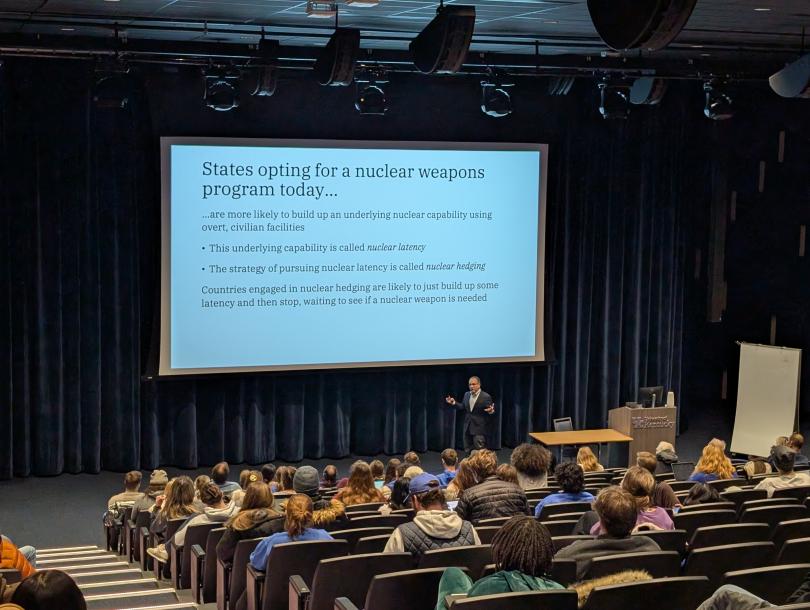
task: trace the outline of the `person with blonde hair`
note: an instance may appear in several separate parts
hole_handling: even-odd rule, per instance
[[[638,466],[632,466],[627,470],[620,487],[631,494],[637,507],[637,518],[633,532],[642,529],[667,530],[674,530],[674,523],[664,508],[652,505],[652,496],[655,486],[654,476],[645,468]],[[601,522],[597,522],[590,530],[591,535],[600,535],[604,532]]]
[[[231,500],[238,506],[242,505],[247,488],[250,484],[263,481],[263,477],[261,471],[248,469],[243,469],[240,473],[239,479],[240,489],[234,492],[231,497]]]
[[[362,460],[358,460],[351,466],[348,484],[338,492],[335,498],[345,506],[375,502],[385,502],[384,496],[375,486],[374,481],[369,464]]]
[[[282,531],[284,527],[284,515],[274,510],[273,506],[274,498],[269,486],[263,482],[254,482],[249,484],[244,497],[240,511],[225,523],[225,531],[216,548],[218,558],[226,563],[232,561],[236,546],[239,541],[255,538],[263,538]]]
[[[592,450],[587,446],[582,446],[578,451],[576,460],[584,472],[600,472],[604,471],[604,467],[600,464]]]
[[[195,490],[192,480],[187,476],[179,476],[169,481],[166,487],[165,495],[157,497],[156,502],[150,510],[154,513],[154,518],[149,530],[162,541],[169,521],[173,519],[186,518],[199,512],[194,505]]]
[[[724,442],[717,439],[712,439],[703,449],[702,454],[689,480],[697,482],[706,483],[716,480],[720,480],[736,478],[735,470],[729,459],[725,456],[724,451],[721,447],[725,446]]]
[[[460,461],[457,468],[455,477],[450,482],[445,490],[445,498],[449,501],[457,500],[461,492],[477,484],[477,480],[474,472],[469,464],[469,459],[465,458]]]

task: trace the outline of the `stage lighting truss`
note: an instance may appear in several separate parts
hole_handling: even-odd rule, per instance
[[[239,70],[225,67],[211,67],[204,72],[205,83],[205,90],[204,99],[206,106],[214,110],[223,112],[232,110],[238,107],[240,103],[239,89],[241,77]]]
[[[355,80],[357,91],[357,95],[355,103],[355,107],[359,114],[364,115],[385,115],[388,110],[388,100],[384,88],[389,82],[385,76],[385,72],[379,69],[367,69],[361,71],[360,75]]]
[[[308,0],[306,6],[306,13],[308,17],[317,18],[334,18],[337,14],[338,9],[337,2],[328,2]]]
[[[600,96],[599,112],[604,119],[627,119],[630,111],[630,89],[628,85],[622,81],[612,81],[605,77],[598,85]]]
[[[499,74],[490,69],[489,77],[481,82],[481,111],[486,115],[495,118],[501,118],[509,115],[513,112],[511,96],[509,90],[514,87],[514,83],[506,82],[504,79],[505,75]]]
[[[704,115],[708,118],[716,121],[727,120],[733,117],[734,113],[733,100],[727,92],[722,90],[723,85],[714,81],[704,82],[703,88],[705,95],[705,100]]]

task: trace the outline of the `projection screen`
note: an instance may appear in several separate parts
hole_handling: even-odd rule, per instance
[[[544,359],[544,249],[547,144],[277,140],[206,138],[162,138],[162,241],[160,375],[439,364],[540,361]]]

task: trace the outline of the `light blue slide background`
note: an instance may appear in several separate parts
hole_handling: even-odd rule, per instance
[[[531,356],[535,353],[538,223],[541,162],[539,151],[472,150],[391,150],[173,145],[171,149],[171,368],[176,369],[471,359]],[[499,282],[498,290],[412,292],[404,296],[488,293],[487,302],[335,306],[263,307],[223,309],[201,308],[201,300],[259,299],[259,295],[202,295],[201,286],[308,284],[368,284],[452,282]],[[258,210],[327,212],[408,210],[427,212],[492,212],[492,220],[274,220],[305,225],[304,232],[202,232],[202,224],[254,222],[265,226],[268,220],[205,220],[210,211]],[[387,271],[383,273],[211,274],[208,265],[337,264],[402,264],[486,262],[486,271]],[[226,244],[265,243],[280,244],[427,243],[425,252],[340,252],[296,254],[213,254],[208,247],[211,242]],[[283,178],[202,176],[203,162],[248,165],[322,165],[339,167],[336,178]],[[484,168],[485,179],[342,179],[342,167],[377,167],[386,163],[393,167]],[[202,184],[271,184],[277,188],[275,198],[202,198]],[[335,197],[281,197],[277,191],[280,184],[296,186],[322,186]],[[265,295],[263,299],[365,296],[366,292]],[[371,297],[392,296],[393,292],[370,293]]]

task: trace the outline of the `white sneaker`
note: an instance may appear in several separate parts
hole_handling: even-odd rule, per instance
[[[169,557],[164,544],[161,544],[156,547],[146,549],[147,554],[156,559],[162,563],[166,563]]]

